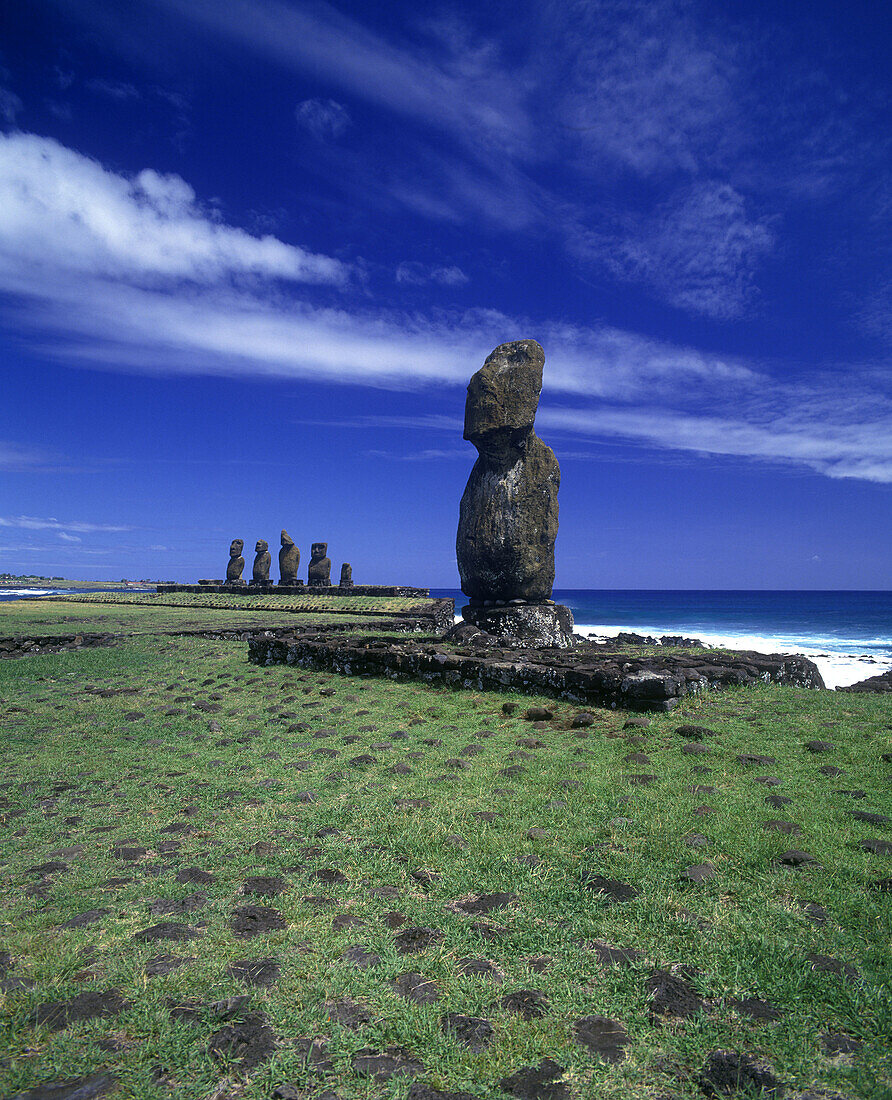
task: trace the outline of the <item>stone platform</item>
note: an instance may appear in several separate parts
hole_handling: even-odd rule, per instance
[[[803,688],[824,688],[823,678],[814,663],[798,655],[768,655],[749,652],[730,654],[706,650],[640,657],[622,647],[587,642],[574,644],[573,648],[511,650],[453,645],[427,638],[414,642],[385,638],[341,638],[320,633],[312,637],[282,636],[275,638],[256,636],[249,640],[249,661],[264,665],[280,663],[356,676],[370,676],[415,680],[451,687],[545,695],[594,706],[641,711],[671,711],[684,696],[762,681]]]
[[[570,609],[563,605],[542,602],[511,605],[482,607],[465,606],[462,611],[462,619],[513,648],[517,646],[529,646],[555,648],[569,648],[574,644],[573,639],[574,620]]]
[[[303,584],[284,586],[273,583],[262,585],[250,583],[242,584],[234,584],[222,582],[191,584],[157,584],[157,593],[170,593],[174,592],[273,595],[305,595],[379,597],[430,598],[429,589],[403,586],[351,585],[312,586]]]

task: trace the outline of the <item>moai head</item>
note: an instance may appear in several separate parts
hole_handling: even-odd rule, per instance
[[[322,542],[312,543],[311,550],[311,557],[315,560],[319,560],[324,559],[327,555],[327,543]]]
[[[289,535],[285,529],[282,529],[281,534],[281,546],[284,548],[289,548],[295,545],[293,539]]]
[[[230,558],[235,559],[241,556],[244,548],[244,540],[240,539],[234,539],[231,543],[229,551]]]
[[[268,551],[268,545],[267,541],[263,539],[259,539],[256,544],[255,548],[255,552],[259,554],[263,553]]]
[[[542,385],[544,353],[540,345],[531,339],[500,345],[488,356],[482,368],[475,373],[468,386],[463,437],[474,444],[485,463],[500,467],[511,466],[525,454],[531,436]]]

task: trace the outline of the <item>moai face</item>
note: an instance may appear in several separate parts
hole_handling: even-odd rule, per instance
[[[317,560],[325,558],[327,554],[327,543],[318,542],[312,544],[311,552],[312,558]]]
[[[229,551],[230,557],[234,559],[240,557],[242,553],[244,545],[244,541],[240,539],[234,539],[231,544]]]
[[[255,552],[259,554],[268,551],[268,543],[264,539],[259,539],[256,544],[255,548]]]
[[[281,544],[282,548],[294,546],[294,541],[283,528],[281,535]]]

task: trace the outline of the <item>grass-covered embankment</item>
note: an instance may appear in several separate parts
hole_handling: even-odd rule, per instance
[[[766,687],[727,692],[627,729],[624,713],[596,712],[589,727],[572,728],[576,708],[554,702],[249,666],[243,642],[149,637],[106,649],[0,663],[2,875],[0,1095],[107,1071],[123,1097],[271,1097],[280,1085],[312,1098],[329,1088],[342,1098],[406,1096],[411,1076],[369,1077],[396,1065],[429,1087],[494,1100],[514,1095],[550,1097],[702,1097],[701,1071],[710,1051],[728,1048],[767,1063],[789,1096],[813,1087],[855,1098],[889,1095],[888,1035],[892,1032],[889,893],[878,888],[892,861],[863,842],[889,839],[888,822],[858,820],[851,811],[887,814],[891,711],[884,699]],[[553,1058],[538,1092],[516,1072]],[[554,715],[538,725],[520,716],[542,702]],[[778,860],[791,848],[814,857],[796,868]],[[709,728],[701,742],[675,732],[686,723]]]

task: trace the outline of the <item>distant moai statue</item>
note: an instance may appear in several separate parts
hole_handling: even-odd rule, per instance
[[[245,563],[242,554],[244,546],[244,540],[240,539],[236,539],[231,542],[229,551],[230,557],[226,572],[226,584],[245,584],[242,575]]]
[[[311,560],[308,567],[308,586],[330,586],[331,561],[327,556],[327,542],[312,543],[311,552]]]
[[[280,576],[279,585],[284,586],[293,586],[299,583],[297,575],[300,561],[300,554],[299,550],[285,529],[281,530],[281,548],[279,552],[279,564]]]
[[[268,550],[268,543],[264,539],[259,539],[256,544],[255,548],[256,554],[253,565],[253,573],[252,584],[259,585],[265,585],[269,584],[269,574],[271,562],[271,556]]]
[[[352,568],[351,563],[343,563],[342,565],[339,583],[339,587],[344,588],[353,587]]]

